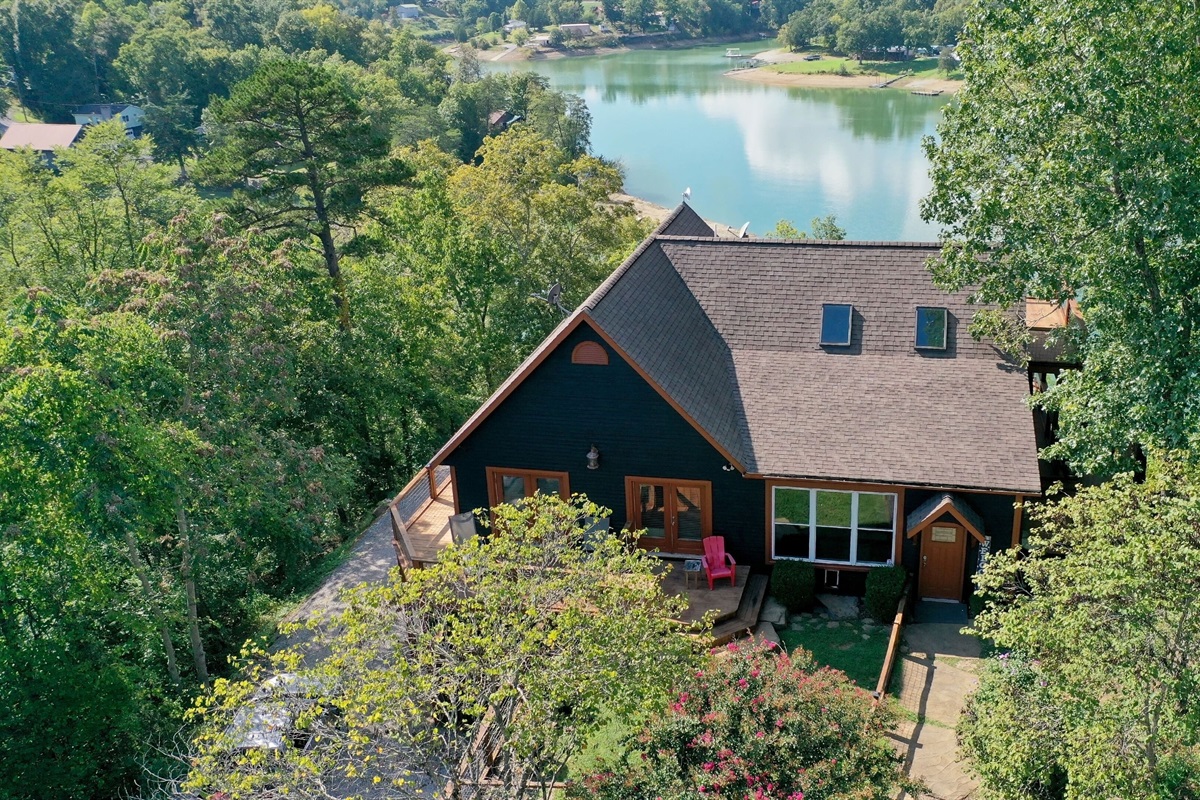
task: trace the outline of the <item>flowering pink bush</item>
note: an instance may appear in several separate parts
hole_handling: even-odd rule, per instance
[[[609,800],[677,800],[703,798],[729,800],[873,800],[893,797],[904,783],[899,758],[884,735],[895,720],[886,706],[874,707],[870,696],[853,685],[842,672],[815,666],[811,654],[797,649],[790,657],[772,645],[732,644],[713,652],[707,666],[688,678],[664,711],[633,736],[619,763],[609,764],[570,788],[569,797]]]

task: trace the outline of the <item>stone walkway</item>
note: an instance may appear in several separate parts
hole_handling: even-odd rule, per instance
[[[899,700],[910,718],[902,721],[893,738],[906,759],[906,768],[911,776],[922,779],[928,787],[927,797],[939,800],[965,800],[972,797],[978,785],[958,759],[955,729],[965,696],[976,684],[976,673],[981,664],[979,640],[958,632],[966,623],[965,608],[957,605],[935,604],[922,601],[918,605],[915,622],[904,629],[905,646],[899,666],[900,676]]]

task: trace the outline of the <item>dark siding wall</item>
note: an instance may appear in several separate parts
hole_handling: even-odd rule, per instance
[[[982,518],[986,529],[984,534],[991,537],[991,549],[993,553],[1011,546],[1016,497],[1012,495],[974,493],[958,491],[954,493],[967,502]],[[971,536],[968,540],[964,581],[964,598],[970,595],[972,588],[971,578],[974,574],[978,565],[979,543]],[[918,536],[905,541],[902,553],[902,563],[914,574],[919,564]],[[944,492],[935,490],[909,490],[905,494],[905,515],[909,514],[932,496]],[[943,518],[948,521],[954,520],[947,514]]]
[[[569,472],[570,491],[585,493],[592,500],[613,510],[612,526],[619,529],[626,523],[625,476],[707,480],[712,482],[714,532],[726,536],[728,549],[741,564],[761,564],[764,559],[765,490],[763,482],[720,469],[728,462],[643,379],[584,322],[444,461],[456,469],[459,507],[464,510],[488,506],[485,466]],[[611,356],[609,366],[572,365],[570,358],[572,349],[583,340],[600,341]],[[601,453],[599,470],[586,470],[586,453],[594,443]]]

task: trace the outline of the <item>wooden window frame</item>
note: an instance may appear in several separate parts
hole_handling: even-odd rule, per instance
[[[672,507],[676,501],[674,493],[668,491],[667,487],[699,488],[702,492],[701,511],[701,542],[713,534],[712,482],[705,480],[658,478],[638,476],[625,476],[626,502],[626,514],[627,526],[633,531],[642,530],[640,504],[638,496],[638,488],[642,485],[660,485],[664,487],[665,497],[669,497]],[[672,539],[671,529],[664,527],[664,542]],[[646,544],[650,545],[655,541],[647,537]],[[639,546],[647,546],[642,544],[642,538],[639,538]],[[674,540],[678,541],[676,529]]]
[[[504,476],[523,477],[525,485],[525,497],[532,497],[536,492],[536,479],[541,478],[552,478],[560,481],[560,488],[559,495],[564,500],[570,500],[569,473],[549,470],[539,470],[491,467],[485,467],[490,508],[505,503],[502,480]]]
[[[803,483],[780,481],[768,481],[766,486],[767,496],[766,509],[768,562],[785,561],[803,561],[819,567],[828,567],[857,571],[865,571],[878,566],[887,566],[888,562],[856,561],[858,525],[858,502],[860,494],[890,495],[894,498],[891,565],[900,564],[900,551],[902,542],[901,529],[904,511],[904,489],[869,485],[831,486],[826,483]],[[851,495],[851,561],[838,561],[815,558],[816,516],[816,495],[818,491],[837,492]],[[808,491],[810,505],[808,526],[809,530],[809,552],[814,554],[813,558],[800,558],[792,556],[775,556],[775,492],[778,488]]]

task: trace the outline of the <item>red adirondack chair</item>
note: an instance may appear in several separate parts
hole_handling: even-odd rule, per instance
[[[736,562],[732,556],[725,551],[724,536],[710,536],[703,539],[705,554],[703,559],[710,590],[713,589],[714,580],[728,577],[731,581],[731,585],[736,586]]]

